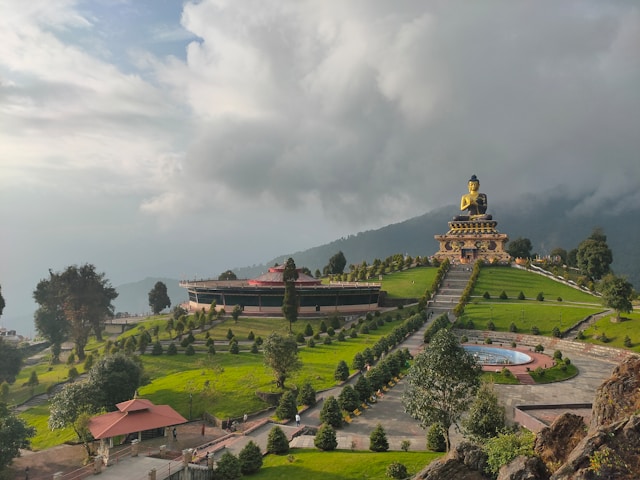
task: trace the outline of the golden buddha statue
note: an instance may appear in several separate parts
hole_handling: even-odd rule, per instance
[[[469,193],[462,196],[461,198],[460,211],[468,211],[468,215],[458,215],[454,217],[454,220],[461,220],[465,221],[470,220],[491,220],[493,216],[486,214],[487,206],[487,197],[485,194],[478,191],[480,183],[476,175],[473,175],[468,182],[468,187]]]

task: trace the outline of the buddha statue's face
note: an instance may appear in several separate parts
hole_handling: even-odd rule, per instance
[[[479,182],[477,181],[470,181],[469,180],[468,185],[469,192],[477,192],[479,188]]]

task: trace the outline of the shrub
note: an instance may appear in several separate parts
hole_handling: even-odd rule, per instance
[[[629,336],[627,334],[624,339],[624,346],[627,348],[631,348],[633,345]]]
[[[377,424],[377,425],[370,435],[370,443],[369,450],[376,452],[386,452],[389,448],[388,440],[387,440],[385,431],[381,424]]]
[[[214,345],[214,339],[212,337],[208,337],[206,342],[206,346],[208,347],[212,345]],[[207,334],[209,333],[208,331]]]
[[[316,391],[312,386],[310,382],[305,382],[300,389],[298,395],[297,401],[299,405],[314,406],[316,403]]]
[[[229,353],[234,354],[238,354],[239,352],[239,345],[237,341],[231,341],[229,345]]]
[[[318,332],[314,334],[312,338],[315,340],[320,340],[321,338],[321,336],[319,332]]]
[[[535,335],[539,335],[540,333],[539,328],[535,325],[531,327],[531,334]]]
[[[334,379],[340,382],[345,381],[348,379],[349,375],[349,369],[345,361],[341,359],[337,366],[334,373]]]
[[[539,292],[536,297],[536,300],[539,301],[544,301],[544,297],[543,292]]]
[[[263,340],[261,336],[258,336],[257,338],[256,336],[255,343],[259,346],[263,344]]]
[[[542,344],[538,344],[534,347],[534,351],[540,353],[544,351],[544,346]]]
[[[215,355],[216,353],[215,347],[214,344],[211,344],[208,348],[208,354],[211,355]]]
[[[278,418],[282,420],[289,419],[293,419],[297,412],[297,403],[295,394],[289,390],[282,396],[278,405],[276,409],[275,414]]]
[[[327,424],[323,424],[318,430],[315,437],[314,441],[314,445],[318,448],[325,451],[330,451],[335,450],[338,444],[335,429],[331,425]]]
[[[323,405],[322,409],[320,413],[320,418],[321,422],[328,424],[335,428],[340,428],[342,425],[343,419],[340,407],[335,397],[330,395],[325,401]]]
[[[553,354],[553,358],[559,361],[562,360],[563,355],[561,351],[559,350],[555,350]]]
[[[581,340],[585,339],[585,335],[583,331],[581,330],[579,330],[576,337],[577,339]]]
[[[355,329],[352,329],[350,335],[351,338],[357,338],[358,335]]]
[[[335,331],[333,327],[329,327],[327,330],[327,334],[330,338],[331,337],[335,336]]]
[[[404,479],[409,477],[407,469],[405,465],[401,463],[395,461],[387,466],[386,471],[386,476],[390,478],[397,479]]]
[[[307,347],[314,348],[315,346],[315,342],[313,338],[309,338],[307,341]]]
[[[299,343],[305,343],[305,338],[304,334],[300,332],[296,336],[296,342]]]
[[[227,333],[226,336],[227,340],[231,340],[234,336],[234,335],[231,329],[229,328]]]
[[[526,297],[525,296],[523,292],[521,291],[520,290],[518,297],[519,300],[525,300]]]
[[[534,435],[525,431],[521,431],[516,433],[500,434],[496,437],[488,439],[485,443],[484,449],[488,456],[487,462],[489,469],[492,473],[496,474],[501,467],[509,463],[519,455],[530,456],[534,455],[533,449]]]
[[[242,478],[241,465],[240,460],[227,450],[216,463],[215,478],[218,478],[228,480],[236,480]]]
[[[564,360],[564,364],[568,366],[569,365],[571,364],[571,360],[567,357],[565,357]]]
[[[508,295],[507,295],[506,291],[503,290],[500,294],[499,297],[501,300],[505,300],[508,299]]]
[[[186,347],[185,351],[185,355],[190,356],[191,356],[195,355],[195,351],[193,346],[194,345],[190,344]]]
[[[307,323],[306,327],[305,325],[304,335],[307,336],[311,336],[314,334],[313,329],[309,323]]]
[[[559,328],[556,325],[552,330],[552,335],[557,338],[559,338],[561,337],[561,333]]]
[[[163,349],[162,344],[158,341],[156,341],[153,345],[151,353],[154,356],[162,355],[163,353]]]
[[[241,473],[244,475],[248,475],[258,472],[263,463],[263,457],[258,445],[251,440],[245,446],[240,452],[238,457],[240,464]]]
[[[466,335],[462,335],[460,339],[460,343],[467,343],[468,341],[468,337]]]
[[[541,367],[537,367],[534,371],[534,372],[537,376],[542,377],[545,375],[545,370]]]
[[[91,353],[89,353],[85,358],[84,367],[85,371],[89,371],[93,365],[95,359],[93,354]]]
[[[518,329],[515,323],[513,322],[512,321],[509,327],[509,331],[513,333],[517,333]]]
[[[501,373],[504,377],[508,378],[512,377],[512,373],[507,367],[503,367],[501,371]]]
[[[254,341],[255,340],[255,336],[253,332],[254,331],[250,331],[247,337],[247,340],[252,341]]]
[[[350,385],[346,385],[339,394],[338,399],[338,403],[341,409],[348,412],[352,412],[360,406],[361,402],[358,392]]]
[[[186,337],[182,339],[180,343],[181,347],[185,348],[191,344],[189,343],[191,343],[187,337]]]
[[[335,329],[339,329],[341,326],[341,322],[339,317],[335,315],[334,315],[329,319],[331,327]]]
[[[327,332],[327,326],[324,320],[322,320],[319,327],[320,331],[320,332],[325,333]]]
[[[338,334],[337,339],[342,342],[346,340],[346,338],[344,332],[341,330]]]
[[[68,371],[68,378],[73,381],[74,380],[79,377],[79,373],[76,367],[71,367]]]
[[[491,297],[490,293],[487,291],[485,291],[483,295],[483,298],[486,299],[490,299]]]
[[[409,440],[403,440],[400,447],[402,451],[406,452],[409,450],[411,443]]]
[[[175,355],[178,353],[177,350],[176,344],[172,342],[168,347],[167,350],[167,355]]]
[[[563,300],[562,297],[558,296],[560,297],[557,297],[557,301],[560,302],[564,301]]]
[[[282,429],[278,426],[274,426],[269,432],[268,436],[267,447],[267,452],[275,454],[283,454],[288,453],[289,449],[289,444],[287,438]]]
[[[427,432],[426,439],[426,443],[427,449],[436,452],[444,452],[446,449],[446,441],[444,435],[442,431],[442,426],[438,424],[432,424],[429,428]]]
[[[360,333],[363,334],[368,334],[369,332],[369,327],[365,324],[363,324],[360,329]]]
[[[495,327],[496,329],[494,322],[490,320],[487,324],[487,329],[491,331],[495,331]]]
[[[255,354],[259,353],[258,345],[254,342],[253,343],[250,350],[251,353]]]
[[[329,336],[325,336],[323,339],[323,344],[328,345],[330,345],[332,342],[331,338]]]

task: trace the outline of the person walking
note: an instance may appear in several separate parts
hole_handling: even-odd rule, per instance
[[[301,422],[301,418],[298,412],[295,416],[296,426],[299,427]]]
[[[177,439],[177,431],[175,427],[174,427],[172,431],[173,439],[175,442]]]

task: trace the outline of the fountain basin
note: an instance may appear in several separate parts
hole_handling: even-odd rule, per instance
[[[474,356],[480,365],[494,366],[521,365],[530,363],[534,360],[532,357],[523,352],[506,348],[493,347],[481,345],[464,345],[463,348]]]

